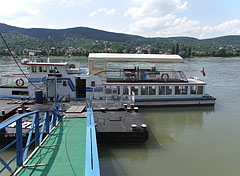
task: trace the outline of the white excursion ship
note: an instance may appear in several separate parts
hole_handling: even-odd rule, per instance
[[[177,71],[173,69],[157,69],[156,67],[146,68],[142,68],[131,63],[157,63],[159,64],[183,62],[183,59],[178,55],[148,54],[136,54],[90,53],[88,59],[89,65],[89,69],[76,68],[72,65],[67,63],[33,62],[25,61],[21,64],[29,66],[29,73],[28,78],[18,75],[11,76],[7,75],[2,76],[0,80],[0,97],[5,98],[35,98],[36,91],[41,91],[44,100],[54,100],[55,90],[58,97],[63,96],[68,100],[77,100],[92,99],[93,101],[118,102],[122,103],[133,102],[137,106],[165,106],[188,105],[214,105],[216,98],[205,93],[205,89],[206,83],[198,78],[193,77],[187,78],[182,71]],[[120,67],[112,69],[108,67],[109,63],[117,64]],[[122,63],[129,62],[128,68],[122,68]],[[10,78],[14,81],[9,82]]]

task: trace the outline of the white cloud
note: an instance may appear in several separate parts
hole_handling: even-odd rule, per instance
[[[115,9],[113,9],[115,8],[111,9],[105,12],[107,13],[104,14],[109,15],[114,15],[115,13]]]
[[[108,10],[105,8],[100,8],[99,7],[98,12],[106,12]]]
[[[191,36],[199,38],[204,38],[215,37],[223,35],[240,34],[240,19],[236,19],[230,20],[214,26],[209,25],[207,26],[202,26],[200,22],[201,21],[189,19],[188,17],[179,17],[178,13],[182,11],[187,10],[187,1],[181,0],[131,0],[136,4],[129,8],[124,14],[125,17],[131,17],[133,22],[128,26],[128,33],[146,36],[149,37],[159,37],[182,36]]]
[[[175,15],[169,14],[160,18],[154,17],[148,17],[141,20],[137,20],[129,26],[130,32],[131,33],[135,33],[142,34],[146,36],[159,36],[163,37],[176,36],[187,36],[190,34],[196,34],[199,29],[199,21],[195,21],[187,19],[186,17],[178,18]]]
[[[181,0],[138,0],[133,2],[140,3],[140,7],[132,7],[127,10],[124,15],[125,16],[130,16],[135,19],[146,17],[158,16],[159,17],[164,16],[168,14],[173,14],[179,11],[188,9],[187,8],[187,1],[186,1],[182,3]]]
[[[89,16],[93,17],[94,16],[98,14],[96,13],[98,12],[94,11],[90,13]]]
[[[100,8],[96,11],[94,11],[89,14],[89,16],[93,17],[94,16],[95,16],[100,13],[102,13],[106,15],[114,15],[115,13],[115,8],[109,9],[109,10],[105,8]]]
[[[20,2],[17,0],[14,0],[10,1],[5,1],[1,2],[0,11],[0,19],[13,18],[22,17],[38,15],[40,14],[40,11],[37,9],[32,8],[28,6],[22,2]]]
[[[135,21],[129,25],[129,32],[135,34],[147,36],[171,36],[195,34],[199,30],[199,26],[198,26],[200,22],[196,20],[191,20],[186,17],[178,17],[175,15],[179,12],[187,9],[187,1],[182,2],[181,0],[134,0],[134,2],[138,3],[140,7],[131,7],[125,12],[124,16],[130,16]]]
[[[226,21],[218,25],[214,26],[203,26],[201,30],[201,33],[200,38],[204,38],[216,36],[223,35],[239,35],[240,33],[240,20],[238,19],[234,19],[232,20]]]

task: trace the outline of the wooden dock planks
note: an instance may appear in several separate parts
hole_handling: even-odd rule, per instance
[[[65,112],[68,113],[82,113],[82,112],[85,108],[85,106],[72,106]]]

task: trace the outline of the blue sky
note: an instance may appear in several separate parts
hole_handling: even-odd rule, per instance
[[[114,32],[118,32],[144,36],[147,37],[159,37],[186,36],[200,38],[208,38],[226,35],[240,35],[240,15],[239,10],[240,4],[240,0],[110,0],[36,0],[0,0],[1,4],[0,9],[0,23],[4,23],[20,27],[31,28],[39,27],[44,28],[52,28],[56,29],[83,26]]]

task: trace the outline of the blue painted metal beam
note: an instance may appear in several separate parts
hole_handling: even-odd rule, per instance
[[[98,153],[96,137],[95,125],[94,121],[93,112],[91,106],[91,102],[90,105],[87,109],[87,123],[86,142],[86,158],[85,165],[86,163],[85,170],[85,175],[87,176],[91,175],[92,176],[100,176],[100,172],[99,163]]]

